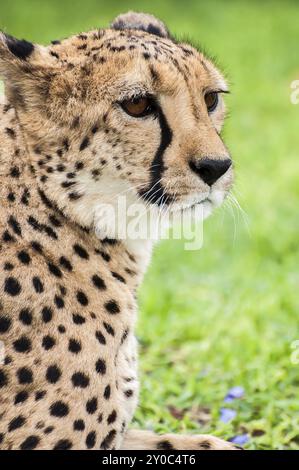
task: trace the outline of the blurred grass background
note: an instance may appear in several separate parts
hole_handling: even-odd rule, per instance
[[[299,449],[299,366],[291,363],[291,343],[299,337],[299,267],[298,244],[299,222],[299,154],[298,135],[299,107],[290,103],[290,83],[299,77],[298,42],[298,24],[299,4],[295,1],[248,1],[144,0],[119,1],[87,0],[13,0],[1,3],[0,29],[19,37],[42,43],[95,27],[106,26],[115,15],[130,9],[152,13],[165,20],[173,34],[188,35],[218,57],[231,84],[232,93],[227,99],[230,115],[223,134],[235,160],[237,179],[234,193],[246,214],[227,204],[205,223],[203,250],[184,252],[183,242],[169,241],[161,243],[157,248],[140,294],[141,313],[138,328],[141,353],[142,393],[135,425],[161,431],[192,432],[211,432],[225,438],[248,434],[248,449]],[[226,425],[220,419],[220,412],[227,390],[236,384],[245,388],[244,397],[225,406],[237,411],[236,417]]]

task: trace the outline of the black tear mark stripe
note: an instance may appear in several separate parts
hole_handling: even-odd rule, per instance
[[[22,60],[26,60],[32,53],[34,50],[34,45],[31,43],[25,40],[19,40],[9,35],[5,35],[6,43],[7,46],[11,53],[15,55],[17,57]]]
[[[151,176],[151,180],[150,184],[148,188],[139,192],[139,195],[147,201],[151,203],[155,203],[159,205],[169,204],[172,200],[172,196],[166,193],[160,181],[165,168],[163,157],[165,151],[170,145],[172,141],[173,133],[161,108],[159,107],[158,111],[158,115],[159,123],[161,131],[161,137],[160,144],[151,165],[150,172]]]

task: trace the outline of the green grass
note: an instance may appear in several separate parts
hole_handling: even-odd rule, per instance
[[[232,93],[227,99],[230,115],[224,134],[235,160],[237,177],[235,193],[248,216],[249,231],[239,211],[222,208],[205,224],[203,250],[184,252],[183,242],[164,242],[157,248],[140,294],[141,311],[137,333],[141,343],[141,370],[143,386],[140,405],[136,417],[137,425],[161,431],[212,432],[225,438],[246,432],[251,436],[246,448],[299,449],[299,366],[291,363],[291,342],[299,338],[299,277],[298,234],[299,230],[298,139],[299,106],[290,105],[290,81],[299,78],[298,45],[298,3],[291,1],[280,2],[236,1],[133,1],[68,0],[60,1],[14,0],[1,6],[0,28],[21,37],[42,42],[96,26],[106,25],[112,17],[122,11],[133,9],[149,11],[167,20],[170,29],[177,34],[188,34],[217,56],[224,65],[231,85]],[[244,398],[229,405],[237,411],[237,417],[229,424],[220,423],[219,414],[226,392],[232,385],[242,385],[245,390]]]

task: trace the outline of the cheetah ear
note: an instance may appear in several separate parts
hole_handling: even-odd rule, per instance
[[[33,44],[25,40],[19,40],[9,35],[0,32],[0,76],[4,81],[6,94],[9,100],[15,105],[25,105],[27,100],[31,104],[42,101],[42,94],[48,87],[50,76],[54,69],[52,66],[53,61],[45,47]]]
[[[170,36],[169,32],[165,24],[154,16],[150,14],[140,13],[129,11],[131,12],[117,16],[111,24],[111,28],[116,30],[120,30],[133,29],[144,31],[154,35],[162,37],[169,38]]]
[[[0,52],[1,58],[10,55],[16,59],[23,60],[27,60],[31,56],[34,51],[35,45],[25,40],[19,40],[11,36],[4,33],[0,33]]]

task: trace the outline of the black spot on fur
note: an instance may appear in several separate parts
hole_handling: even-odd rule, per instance
[[[63,301],[62,297],[55,295],[54,301],[56,306],[58,309],[62,309],[64,306],[64,299]]]
[[[15,138],[15,132],[14,130],[10,128],[6,128],[5,130],[8,135],[13,139]]]
[[[8,431],[10,432],[15,430],[23,426],[26,420],[25,420],[24,416],[21,416],[21,415],[11,420],[8,426]]]
[[[7,376],[4,371],[0,369],[0,388],[1,388],[7,385],[8,381]]]
[[[89,433],[86,438],[86,447],[89,449],[93,448],[95,446],[96,440],[96,433],[97,432],[93,431]]]
[[[35,241],[32,241],[31,244],[32,249],[37,252],[40,253],[42,253],[42,247],[40,243]]]
[[[174,449],[174,448],[171,443],[167,440],[162,440],[158,442],[157,447],[158,450],[170,450]]]
[[[98,398],[94,397],[93,398],[87,401],[86,406],[86,410],[89,414],[93,414],[97,411],[98,403],[97,399]]]
[[[12,363],[13,361],[11,357],[12,356],[6,356],[4,360],[4,365],[8,365]]]
[[[41,391],[37,391],[35,394],[35,401],[38,401],[42,399],[46,396],[46,391],[42,390]]]
[[[11,321],[8,317],[0,315],[0,333],[6,333],[9,329],[11,325]]]
[[[16,279],[12,277],[8,277],[5,281],[4,291],[9,295],[12,296],[18,296],[21,291],[21,287],[17,279]]]
[[[3,270],[4,269],[6,271],[12,271],[14,269],[14,265],[10,263],[5,263],[4,266]]]
[[[43,228],[44,229],[46,234],[51,238],[57,240],[58,238],[57,234],[50,226],[44,225]]]
[[[106,400],[110,400],[109,399],[111,395],[111,389],[110,385],[107,385],[105,388],[104,393],[103,395]]]
[[[101,449],[108,450],[110,447],[116,435],[116,431],[115,430],[111,430],[106,436],[100,445]]]
[[[50,51],[51,56],[55,57],[55,58],[59,59],[59,57],[58,53],[54,52],[55,51]]]
[[[50,408],[50,414],[53,416],[61,418],[69,414],[69,409],[68,405],[61,401],[57,401],[52,404]]]
[[[62,256],[63,257],[60,257],[59,261],[60,265],[68,271],[71,272],[73,268],[71,263],[70,262],[66,257]]]
[[[65,181],[61,183],[61,187],[64,188],[68,188],[76,184],[74,181]]]
[[[111,424],[115,422],[117,418],[117,414],[115,410],[113,410],[110,414],[107,419],[107,423],[110,424]]]
[[[44,323],[47,323],[51,321],[53,314],[52,309],[46,306],[42,308],[42,318]]]
[[[18,368],[17,374],[18,380],[20,384],[29,384],[33,382],[33,376],[32,372],[29,368],[23,367],[19,369]]]
[[[52,426],[48,426],[46,429],[45,427],[44,434],[50,434],[52,431],[53,433],[54,427]]]
[[[203,441],[199,443],[199,448],[206,449],[206,450],[211,449],[211,444],[207,441]]]
[[[48,335],[44,337],[42,341],[42,345],[45,350],[48,350],[52,348],[55,344],[55,339]]]
[[[8,220],[8,223],[11,228],[16,235],[20,236],[22,235],[21,228],[19,222],[14,218],[16,217],[10,216]]]
[[[101,290],[105,290],[106,288],[105,282],[97,275],[93,275],[92,278],[93,285],[98,289]]]
[[[84,163],[80,161],[77,161],[75,164],[76,171],[77,169],[78,171],[83,169],[84,167]]]
[[[60,378],[61,376],[61,372],[59,368],[55,365],[51,365],[53,366],[49,366],[46,373],[46,378],[48,382],[53,384],[57,382]]]
[[[98,361],[96,363],[96,372],[100,374],[101,375],[105,375],[106,373],[106,364],[104,360],[100,359],[98,359]]]
[[[72,380],[71,378],[74,387],[86,388],[89,384],[89,377],[85,374],[82,372],[77,372],[72,375]]]
[[[72,319],[73,317],[73,322],[78,325],[84,324],[86,320],[85,319],[84,317],[79,314],[73,314]]]
[[[54,215],[52,213],[49,217],[49,220],[52,225],[56,227],[61,227],[62,225],[61,221]]]
[[[14,202],[15,200],[15,194],[12,192],[10,192],[7,196],[7,200],[10,202]]]
[[[80,258],[85,259],[89,259],[89,256],[87,252],[81,245],[75,244],[73,248],[74,248],[74,251]]]
[[[120,309],[116,301],[112,300],[106,302],[104,306],[108,313],[113,314],[118,314],[120,311]]]
[[[73,426],[74,430],[79,431],[83,431],[85,428],[85,424],[83,420],[79,419],[79,420],[74,421]]]
[[[34,218],[35,217],[29,216],[27,220],[28,224],[36,231],[41,232],[43,231],[43,226]]]
[[[22,196],[21,199],[22,204],[26,205],[27,207],[29,199],[30,198],[30,194],[29,189],[25,188]]]
[[[121,343],[122,345],[128,336],[129,331],[130,330],[126,329],[123,334],[121,339]]]
[[[104,321],[103,325],[108,334],[112,336],[115,336],[115,332],[111,325],[105,322]]]
[[[32,435],[28,437],[23,442],[20,447],[21,450],[32,450],[37,447],[38,443],[40,442],[40,438],[37,436]]]
[[[85,137],[81,143],[80,145],[80,149],[78,150],[82,151],[88,147],[89,143],[89,138],[87,137]]]
[[[48,265],[49,272],[55,276],[56,277],[60,278],[62,277],[62,273],[60,269],[54,264],[49,262]]]
[[[24,391],[19,392],[15,397],[14,404],[17,405],[18,403],[22,403],[27,400],[29,395],[28,396],[28,392],[24,390]]]
[[[80,304],[84,306],[88,305],[88,299],[84,292],[80,291],[78,291],[76,295],[77,299]]]
[[[69,195],[69,199],[73,201],[80,199],[82,195],[76,192],[71,192]]]
[[[119,241],[113,238],[109,238],[107,237],[103,239],[102,242],[103,244],[110,245],[112,246],[117,245],[118,242]]]
[[[74,339],[70,339],[69,341],[69,345],[68,347],[69,351],[75,354],[78,354],[81,350],[81,346],[80,342]]]
[[[39,277],[35,276],[32,280],[33,286],[37,294],[38,293],[42,293],[44,291],[44,287],[42,282],[41,281]]]
[[[109,254],[102,251],[103,250],[96,249],[95,252],[96,254],[101,256],[104,260],[104,261],[108,262],[112,259],[111,258]]]
[[[95,335],[100,344],[106,345],[104,344],[106,344],[106,340],[104,336],[100,331],[96,331],[96,334]]]
[[[41,199],[45,206],[51,209],[55,209],[53,203],[52,203],[41,189],[38,189],[38,193],[39,193]]]
[[[127,282],[125,280],[124,277],[119,274],[115,272],[111,272],[112,276],[120,282],[125,283]]]
[[[58,441],[53,448],[53,450],[67,450],[71,449],[73,445],[72,442],[67,439],[62,439]]]
[[[26,251],[23,250],[19,252],[17,256],[18,256],[19,261],[24,264],[27,265],[30,263],[31,259],[29,255]]]
[[[8,243],[11,242],[15,242],[16,240],[9,232],[8,230],[5,230],[2,236],[3,243],[4,242]]]
[[[32,314],[29,309],[25,308],[21,310],[19,315],[19,319],[23,324],[28,326],[31,325],[32,321]]]
[[[13,342],[13,345],[16,352],[22,353],[26,353],[31,351],[31,342],[25,335],[22,336]]]

